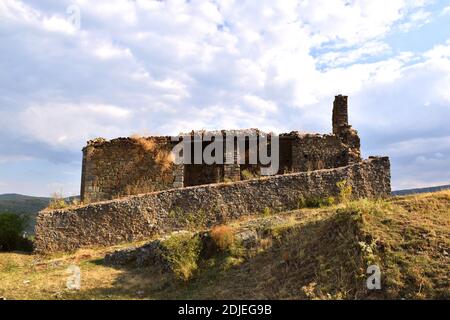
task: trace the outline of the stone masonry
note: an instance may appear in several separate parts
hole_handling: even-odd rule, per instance
[[[177,139],[184,139],[188,148],[183,150],[185,160],[198,155],[192,151],[211,149],[211,143],[230,136],[240,140],[232,148],[214,149],[225,160],[223,164],[215,162],[175,162],[173,150],[178,141],[172,137],[164,136],[120,138],[108,141],[101,138],[89,141],[83,152],[81,191],[82,206],[64,210],[43,211],[38,214],[35,230],[35,244],[37,252],[47,252],[68,251],[87,246],[106,246],[145,239],[155,235],[184,229],[192,222],[210,226],[245,215],[259,214],[268,209],[272,211],[283,211],[297,208],[301,199],[336,196],[339,191],[336,183],[345,180],[352,188],[354,198],[381,198],[390,196],[390,163],[388,157],[371,157],[367,160],[361,160],[359,135],[348,122],[348,96],[337,95],[334,99],[332,121],[333,129],[331,134],[310,134],[295,131],[279,135],[279,170],[272,176],[260,176],[265,165],[259,157],[261,148],[270,148],[273,136],[255,129],[210,131],[195,131],[180,135]],[[256,157],[257,162],[247,161]]]
[[[364,197],[375,198],[389,197],[391,191],[390,180],[390,165],[388,157],[378,158],[374,157],[351,165],[333,169],[326,169],[280,175],[230,183],[212,184],[167,190],[85,205],[74,209],[47,211],[40,212],[37,219],[35,244],[37,252],[45,252],[68,251],[87,246],[106,246],[145,239],[152,236],[186,228],[186,224],[193,218],[198,222],[203,218],[205,225],[210,226],[245,215],[254,214],[262,214],[267,208],[273,211],[283,211],[297,208],[301,198],[336,196],[339,191],[335,183],[345,180],[352,186],[354,198]]]

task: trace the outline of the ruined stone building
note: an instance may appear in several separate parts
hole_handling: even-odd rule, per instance
[[[168,189],[230,181],[237,181],[260,176],[263,165],[259,162],[250,164],[250,141],[254,139],[259,149],[259,139],[267,134],[256,129],[247,130],[193,131],[187,134],[192,137],[191,149],[195,149],[195,143],[200,143],[203,150],[211,143],[203,139],[206,135],[225,138],[231,136],[244,139],[244,145],[234,144],[232,163],[218,164],[174,164],[171,158],[171,151],[178,142],[168,136],[136,137],[107,140],[100,138],[89,141],[83,152],[81,191],[81,198],[84,203],[117,198],[123,196]],[[360,140],[356,130],[349,126],[347,96],[337,95],[334,101],[332,115],[333,132],[329,134],[305,134],[296,131],[279,135],[279,168],[277,174],[300,172],[342,167],[361,161]],[[230,157],[230,151],[224,150],[224,157]],[[185,134],[179,136],[186,138]]]
[[[300,208],[305,199],[322,199],[340,196],[342,181],[351,188],[351,198],[387,198],[391,193],[389,157],[371,157],[365,160],[361,159],[359,138],[348,122],[347,97],[340,95],[335,98],[332,117],[333,129],[332,134],[304,134],[293,132],[277,136],[263,133],[255,129],[217,132],[195,131],[181,137],[183,141],[183,161],[173,161],[172,155],[176,154],[178,142],[170,137],[143,137],[120,138],[108,141],[101,139],[91,140],[83,150],[82,180],[81,193],[83,204],[63,209],[41,211],[38,215],[35,230],[35,251],[42,252],[68,251],[83,247],[96,246],[107,246],[146,239],[157,234],[163,234],[189,227],[191,221],[201,221],[203,227],[216,225],[247,215],[256,215],[268,212],[282,212]],[[221,147],[213,149],[216,162],[202,156],[200,161],[189,161],[200,152],[212,150],[213,143]],[[266,176],[267,158],[276,158],[279,165],[265,177],[258,177],[262,172]],[[233,136],[232,147],[216,143],[216,139],[223,140]],[[265,152],[276,146],[279,157],[265,157]],[[214,135],[215,139],[198,139]]]

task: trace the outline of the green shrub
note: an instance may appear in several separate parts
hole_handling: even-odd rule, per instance
[[[179,278],[186,281],[190,279],[198,268],[198,262],[202,245],[200,237],[197,235],[193,236],[189,233],[183,233],[174,235],[167,239],[162,244],[165,249],[164,255],[169,263],[174,274]]]
[[[343,181],[339,181],[336,185],[338,187],[339,191],[339,201],[342,203],[347,203],[351,200],[352,192],[352,187],[348,182],[347,180],[341,180]]]
[[[16,250],[25,251],[32,251],[32,243],[28,238],[23,237],[23,233],[27,226],[28,222],[27,216],[10,213],[0,213],[0,251],[12,251]]]

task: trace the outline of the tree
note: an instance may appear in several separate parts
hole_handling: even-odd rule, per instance
[[[28,239],[23,236],[23,233],[26,227],[28,222],[28,218],[26,215],[22,215],[11,213],[0,213],[0,251],[11,251],[15,250],[32,251],[32,242]]]

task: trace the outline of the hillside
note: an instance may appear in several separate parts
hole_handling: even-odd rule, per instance
[[[41,210],[46,207],[49,203],[51,199],[46,197],[36,197],[17,194],[0,194],[0,212],[26,213],[35,213]]]
[[[144,243],[127,244],[110,248],[83,249],[70,254],[57,254],[45,257],[15,253],[0,253],[0,295],[8,299],[251,299],[409,299],[450,298],[450,190],[441,192],[393,198],[387,201],[371,201],[363,200],[321,208],[308,208],[282,213],[265,212],[261,215],[231,222],[210,234],[216,246],[204,245],[205,233],[200,233],[201,237],[190,236],[195,233],[179,233],[160,241],[166,251],[166,267],[156,264],[137,267],[133,264],[108,265],[105,255],[118,249],[144,245]],[[378,265],[381,271],[381,290],[371,291],[366,289],[367,265]],[[73,263],[81,268],[81,291],[66,290],[67,269]],[[120,252],[119,258],[134,251],[129,249]]]
[[[29,216],[29,221],[28,226],[26,230],[29,233],[33,233],[37,213],[41,210],[48,206],[51,199],[44,197],[36,197],[17,194],[0,194],[0,213],[5,212],[9,212],[19,214],[25,214]]]

